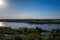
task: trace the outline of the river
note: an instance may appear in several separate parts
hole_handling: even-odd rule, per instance
[[[60,29],[60,24],[32,24],[26,23],[22,23],[18,22],[20,23],[12,22],[0,22],[0,26],[5,27],[18,28],[22,27],[33,28],[38,27],[44,30],[49,30],[56,29]]]
[[[12,22],[0,22],[0,27],[5,27],[18,28],[25,27],[30,28],[34,28],[38,27],[42,29],[43,30],[49,30],[56,29],[60,29],[60,24],[34,24],[24,23],[18,22],[20,23]],[[43,32],[40,34],[45,35],[49,34],[47,33],[49,32]]]

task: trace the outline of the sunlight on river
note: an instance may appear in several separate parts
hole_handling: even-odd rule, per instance
[[[4,27],[4,26],[3,22],[0,22],[0,27]]]

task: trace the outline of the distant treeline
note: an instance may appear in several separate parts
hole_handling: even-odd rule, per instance
[[[21,22],[28,23],[39,24],[60,24],[60,19],[0,19],[1,22]]]

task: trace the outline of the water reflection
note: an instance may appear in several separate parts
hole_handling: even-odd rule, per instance
[[[5,27],[10,27],[14,28],[25,27],[31,28],[40,27],[42,29],[47,30],[56,29],[56,28],[60,29],[60,24],[33,24],[23,23],[19,23],[7,22],[0,22],[0,26]]]
[[[4,27],[4,26],[3,22],[0,22],[0,26]]]

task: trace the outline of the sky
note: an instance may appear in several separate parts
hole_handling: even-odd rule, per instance
[[[60,19],[60,0],[0,0],[0,19]]]

